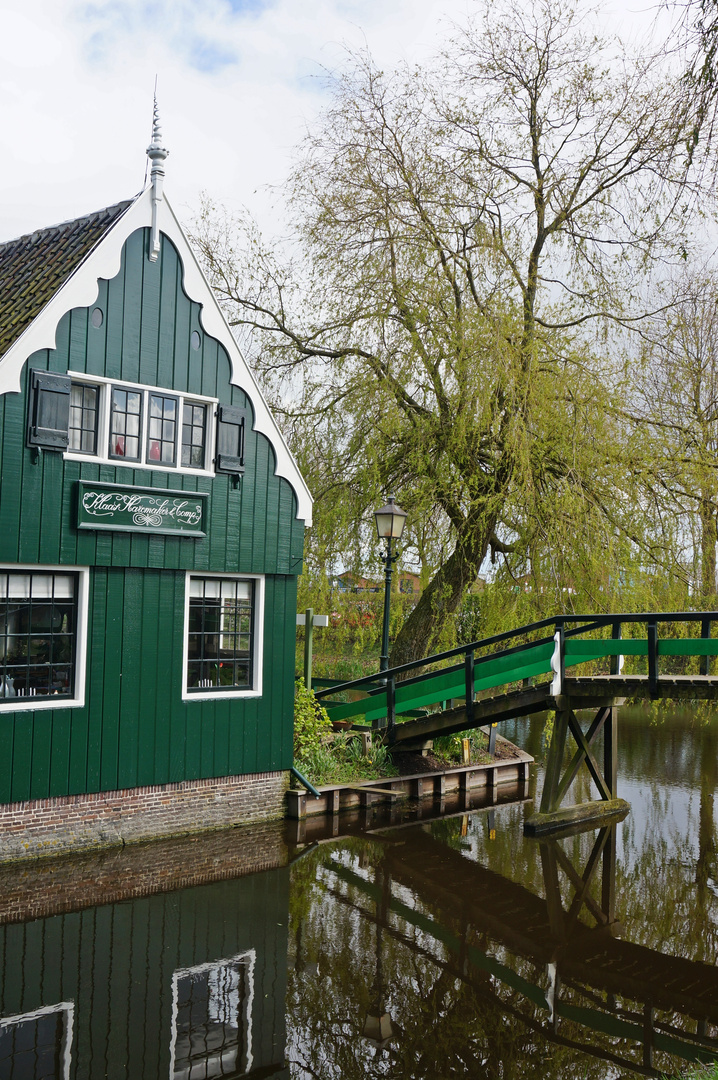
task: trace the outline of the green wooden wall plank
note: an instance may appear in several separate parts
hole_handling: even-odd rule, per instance
[[[179,261],[174,247],[163,237],[159,266],[161,278],[159,296],[159,317],[158,326],[159,336],[157,357],[158,369],[158,384],[186,390],[187,356],[179,356],[175,340],[175,319],[179,269]]]
[[[32,766],[30,774],[30,799],[46,799],[50,793],[50,763],[52,751],[52,731],[53,717],[51,712],[45,708],[40,708],[33,714],[32,727]]]
[[[103,312],[103,320],[100,327],[95,327],[89,322],[85,363],[81,366],[82,358],[73,356],[70,367],[75,370],[84,370],[89,374],[102,376],[107,374],[105,359],[108,321],[107,316],[108,288],[108,282],[100,280],[97,300],[90,310],[96,306]]]
[[[70,768],[75,792],[99,790],[109,787],[116,777],[116,771],[106,769],[103,775],[103,741],[108,741],[111,737],[112,720],[110,710],[119,703],[109,700],[105,703],[105,686],[104,669],[106,641],[106,626],[108,595],[108,570],[104,569],[95,570],[91,576],[90,591],[90,619],[87,662],[86,697],[87,705],[83,711],[73,710],[73,732],[80,740],[83,726],[88,734],[84,754],[82,744],[73,740],[71,747],[71,763]],[[85,773],[85,786],[80,786]],[[82,717],[82,721],[74,721],[78,715]]]
[[[164,572],[159,575],[158,588],[158,606],[156,616],[156,628],[155,651],[156,655],[155,674],[157,689],[154,711],[154,749],[151,758],[153,765],[152,778],[141,783],[170,783],[170,768],[171,716],[173,699],[178,698],[181,675],[181,655],[177,647],[175,597],[175,574]]]
[[[97,648],[97,661],[104,666],[98,671],[97,676],[103,688],[103,699],[101,719],[101,745],[100,786],[102,790],[111,790],[120,786],[118,778],[121,765],[119,754],[121,731],[121,656],[125,614],[131,618],[132,612],[125,612],[124,599],[124,571],[111,569],[106,577],[106,612],[104,630],[104,649]]]
[[[199,774],[201,778],[208,778],[214,775],[215,731],[216,715],[216,704],[214,700],[208,700],[200,704],[201,714],[201,732]]]
[[[156,635],[157,575],[128,569],[124,574],[121,668],[120,676],[121,708],[119,740],[119,762],[118,783],[121,788],[152,782],[148,779],[140,779],[139,761],[152,761],[154,746],[154,731],[146,731],[149,725],[153,726],[153,710],[146,707],[155,695],[154,685],[150,699],[146,698],[148,681],[153,681],[156,675],[156,640],[153,647],[152,640]]]
[[[140,382],[140,328],[142,308],[141,304],[144,260],[144,239],[142,230],[138,230],[129,237],[125,246],[126,254],[124,270],[124,296],[122,332],[121,378],[133,382]]]
[[[126,247],[122,252],[120,272],[109,284],[107,297],[106,320],[106,365],[104,374],[109,378],[118,380],[122,378],[123,326],[125,305],[124,282],[125,267],[127,260]]]
[[[51,747],[50,775],[48,789],[48,795],[52,797],[66,794],[69,789],[69,775],[71,732],[71,710],[52,710]]]
[[[160,378],[158,359],[160,329],[161,261],[152,262],[143,257],[142,264],[143,269],[139,349],[139,382],[149,385],[167,385],[166,381]],[[146,250],[147,239],[143,237],[143,249]]]
[[[30,799],[32,759],[33,727],[34,714],[30,712],[15,713],[13,719],[15,729],[14,736],[12,770],[12,783],[11,802]]]

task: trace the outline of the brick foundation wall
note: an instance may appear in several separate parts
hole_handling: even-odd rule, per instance
[[[278,771],[150,786],[115,791],[26,801],[0,806],[0,862],[127,844],[150,839],[187,834],[247,823],[276,820],[284,816],[285,793],[288,785],[288,773]]]
[[[94,906],[233,878],[286,865],[288,858],[284,821],[219,830],[200,836],[177,837],[118,848],[109,848],[50,859],[28,860],[0,865],[0,923],[24,921]]]

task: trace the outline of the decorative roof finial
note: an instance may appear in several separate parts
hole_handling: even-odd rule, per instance
[[[162,200],[162,189],[164,177],[164,162],[170,152],[161,146],[161,130],[155,82],[155,93],[154,97],[152,135],[151,143],[146,152],[152,164],[150,176],[150,181],[152,188],[152,223],[151,232],[150,261],[157,261],[160,250],[159,223],[159,204]]]

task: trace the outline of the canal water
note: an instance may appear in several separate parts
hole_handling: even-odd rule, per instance
[[[542,770],[536,768],[529,790],[507,789],[496,806],[424,801],[419,812],[376,811],[322,825],[266,826],[0,870],[0,1080],[279,1078],[302,1080],[365,1078],[611,1078],[681,1074],[690,1063],[718,1058],[718,855],[715,796],[718,773],[718,718],[678,712],[623,712],[619,723],[620,794],[631,803],[631,813],[612,829],[593,829],[543,843],[523,837],[522,826]],[[542,721],[518,721],[504,733],[539,759],[542,755]],[[588,783],[578,781],[577,797],[588,795]]]

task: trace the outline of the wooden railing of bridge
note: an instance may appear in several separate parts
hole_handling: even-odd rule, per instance
[[[611,812],[625,812],[627,804],[617,798],[617,707],[627,699],[713,699],[718,697],[718,678],[712,674],[712,658],[718,655],[718,611],[595,615],[566,615],[544,620],[371,675],[319,689],[316,696],[327,708],[331,719],[371,723],[376,733],[394,748],[422,746],[435,737],[549,710],[556,712],[539,814],[527,822],[527,832],[543,832],[592,815],[600,818]],[[584,762],[599,792],[599,801],[571,808],[562,805],[579,769]],[[599,709],[585,732],[575,714],[580,708]],[[576,741],[576,751],[567,769],[562,768],[568,734]],[[597,762],[592,746],[603,731],[604,767]]]

